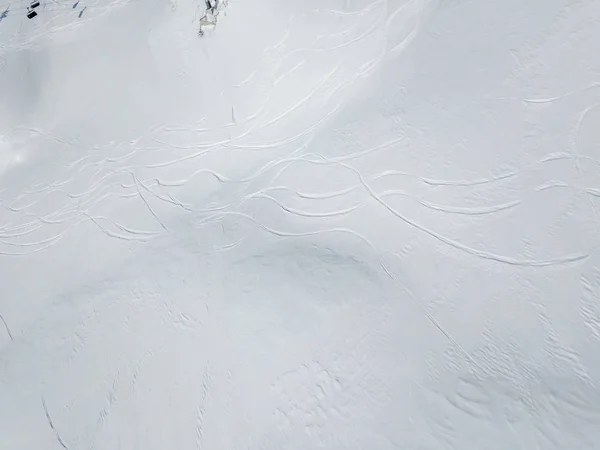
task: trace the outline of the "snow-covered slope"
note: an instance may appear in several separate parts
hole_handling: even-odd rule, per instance
[[[600,3],[589,0],[459,0],[232,0],[220,6],[216,27],[199,28],[206,9],[204,0],[119,0],[43,1],[34,20],[25,18],[27,1],[4,2],[0,31],[0,443],[2,449],[428,449],[594,449],[600,438],[600,56]]]

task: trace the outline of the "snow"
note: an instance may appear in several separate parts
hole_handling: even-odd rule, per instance
[[[204,0],[44,0],[35,19],[25,18],[27,1],[0,5],[0,192],[0,447],[8,449],[462,449],[595,449],[600,438],[600,175],[600,56],[600,3],[589,0],[472,1],[406,0],[220,1],[215,25],[199,30],[207,9]]]

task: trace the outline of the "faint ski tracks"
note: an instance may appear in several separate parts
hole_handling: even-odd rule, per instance
[[[61,437],[53,422],[47,407],[44,397],[42,397],[41,402],[42,400],[42,405],[49,425],[54,432],[57,441],[63,449],[68,450],[69,450],[65,443]]]
[[[566,264],[580,261],[588,257],[590,253],[583,253],[566,256],[560,258],[545,260],[523,260],[495,254],[481,250],[477,250],[446,237],[439,233],[423,226],[405,216],[390,206],[377,195],[364,180],[359,171],[349,166],[342,164],[357,175],[364,187],[372,198],[373,198],[392,214],[409,225],[449,246],[479,258],[517,266],[532,267],[539,267],[552,266]]]
[[[380,194],[375,193],[365,181],[360,173],[355,169],[343,163],[337,163],[342,166],[356,173],[362,185],[369,195],[395,216],[411,226],[445,244],[463,252],[470,254],[476,257],[506,264],[527,267],[542,267],[559,265],[573,263],[584,259],[590,254],[584,253],[576,254],[553,259],[543,260],[522,260],[492,253],[481,250],[477,250],[448,238],[432,230],[421,225],[402,214],[387,204],[382,198]],[[504,209],[512,207],[519,203],[512,203],[502,205],[499,209]],[[306,162],[318,164],[332,164],[326,160],[321,162],[306,160]],[[470,213],[485,213],[491,211],[486,211],[471,210]],[[467,210],[458,211],[464,213],[469,213]]]
[[[1,313],[0,315],[0,319],[3,323],[7,334],[13,343],[15,340],[5,319]]]
[[[211,379],[210,367],[208,363],[203,373],[201,383],[200,397],[198,403],[198,405],[195,411],[195,424],[196,444],[196,449],[201,450],[204,448],[203,442],[204,440],[204,418],[210,387]]]
[[[188,210],[192,210],[191,205],[185,205],[172,198],[167,198],[152,191],[146,183],[137,179],[133,186],[128,186],[118,182],[105,183],[112,177],[120,173],[128,172],[133,175],[131,171],[121,169],[108,171],[84,191],[73,193],[60,188],[68,184],[70,180],[57,181],[46,187],[39,187],[35,190],[26,192],[19,197],[24,198],[36,194],[48,195],[62,192],[67,198],[76,199],[90,195],[97,190],[101,193],[95,201],[99,201],[115,194],[114,192],[101,192],[109,186],[134,187],[144,203],[149,206],[139,190],[140,186],[157,198]],[[474,186],[509,180],[539,164],[564,159],[585,159],[600,163],[595,159],[566,153],[561,154],[555,152],[524,168],[493,177],[473,180],[443,180],[420,177],[413,174],[396,171],[385,171],[369,178],[374,179],[390,176],[406,176],[416,178],[426,184],[434,186]],[[299,161],[310,161],[306,159],[310,154],[297,158],[280,159],[269,163],[253,175],[237,180],[230,179],[213,171],[207,170],[196,171],[192,176],[177,182],[170,182],[155,178],[155,183],[162,186],[185,185],[193,177],[203,173],[209,173],[221,182],[242,183],[252,181],[277,165]],[[475,215],[488,214],[516,206],[520,202],[516,200],[494,206],[475,208],[452,207],[434,204],[418,199],[422,205],[432,209],[460,214]],[[25,236],[39,230],[41,223],[61,223],[55,220],[55,213],[26,224],[11,227],[6,224],[2,226],[4,239]],[[330,163],[340,163],[365,156],[375,151],[384,150],[402,142],[400,138],[385,144],[349,155],[330,159]],[[63,234],[36,242],[17,243],[2,241],[4,245],[21,246],[40,246],[46,248],[56,242]],[[43,197],[36,196],[35,200],[25,205],[18,206],[3,204],[6,209],[14,213],[23,212],[43,201]],[[356,185],[339,192],[316,195],[301,193],[297,194],[306,198],[315,197],[325,198],[350,192],[361,187]],[[134,156],[138,152],[134,150],[122,157],[110,158],[111,162],[123,161]],[[379,198],[391,195],[411,195],[400,191],[392,190],[379,195]],[[100,161],[81,166],[77,169],[79,173],[89,167],[103,165]],[[523,264],[549,264],[560,262],[560,260],[541,262],[530,261]],[[566,185],[560,184],[537,186],[537,190]],[[66,145],[73,144],[56,137],[51,138]],[[310,211],[294,211],[299,214],[310,215]],[[34,130],[38,135],[50,136],[39,130]],[[586,189],[590,195],[595,195],[595,189]],[[114,237],[114,233],[107,232],[105,228],[101,227],[104,232]],[[127,226],[120,225],[121,231],[128,230]],[[157,168],[164,166],[156,164],[147,167]],[[93,205],[93,197],[89,198],[89,206]],[[80,164],[90,158],[80,158]],[[76,168],[77,162],[70,165],[71,169]],[[63,208],[63,212],[69,215],[70,211]],[[517,263],[511,259],[504,262]],[[245,195],[245,200],[253,197]],[[421,230],[429,234],[431,230]],[[457,243],[444,242],[456,246]],[[491,258],[499,255],[486,255]],[[210,144],[205,144],[210,151]],[[144,232],[150,235],[154,232]],[[130,193],[124,196],[135,195]],[[99,168],[96,173],[101,173]],[[226,208],[233,205],[225,205]]]
[[[56,192],[64,192],[67,197],[73,199],[80,198],[100,189],[98,198],[89,197],[83,205],[89,209],[94,203],[115,195],[125,197],[130,197],[136,194],[149,206],[140,191],[140,187],[159,199],[193,212],[191,205],[186,205],[172,198],[168,198],[154,192],[146,183],[136,179],[133,173],[129,172],[136,181],[131,187],[118,182],[105,183],[110,177],[128,171],[113,171],[106,174],[88,189],[77,194],[66,192],[62,189],[55,189]],[[38,241],[14,243],[5,240],[26,236],[40,229],[42,223],[61,223],[54,212],[44,218],[38,217],[33,222],[11,227],[6,224],[2,226],[3,245],[26,247],[42,247],[34,251],[40,251],[54,245],[65,233]],[[202,173],[210,174],[223,183],[246,183],[255,179],[281,164],[288,164],[301,161],[312,163],[316,162],[307,159],[308,154],[302,157],[282,159],[269,163],[254,174],[243,179],[234,180],[210,170],[199,170],[186,179],[177,181],[166,181],[155,178],[155,184],[163,186],[183,186],[196,176]],[[469,215],[482,215],[494,213],[517,206],[521,201],[515,200],[494,206],[463,208],[435,204],[416,198],[422,205],[428,208],[450,213]],[[510,179],[524,170],[521,170],[487,179],[451,181],[420,178],[424,184],[447,186],[474,186]],[[149,236],[156,235],[151,231],[134,231],[123,225],[113,222],[111,223],[121,231],[142,236],[125,236],[109,231],[88,213],[79,213],[93,222],[108,236],[124,239],[134,239],[145,240]],[[519,261],[490,254],[475,252],[477,256],[497,259],[512,264],[537,265],[549,265],[581,259],[581,255],[561,260],[537,261]],[[401,138],[387,144],[354,154],[329,160],[330,164],[339,164],[400,143]],[[360,188],[364,184],[359,184],[340,191],[317,194],[295,192],[300,197],[318,199],[323,199],[346,194]],[[254,194],[245,195],[241,203],[225,205],[211,209],[215,210],[232,208],[258,196],[263,196],[271,189],[286,189],[286,186],[275,186]],[[323,216],[334,215],[341,212],[315,213],[290,209],[278,201],[280,206],[288,212],[308,216]],[[473,250],[446,239],[431,230],[420,229],[448,244],[473,254]],[[134,187],[137,191],[125,195],[112,192],[102,192],[109,185],[115,186],[119,185],[129,189]],[[368,178],[372,180],[390,176],[405,176],[414,177],[414,175],[395,171],[385,171]],[[39,197],[28,205],[17,207],[4,205],[13,213],[23,212],[43,200]],[[563,154],[553,154],[541,159],[537,164],[560,159],[572,159],[573,155]],[[393,190],[374,195],[386,205],[382,198],[391,195],[412,195],[403,191]],[[342,211],[345,215],[361,206],[359,204]],[[36,191],[48,196],[52,191],[41,188]],[[73,215],[64,205],[62,214]],[[6,255],[29,254],[25,253],[2,252]],[[69,180],[53,184],[64,186]],[[548,185],[535,188],[541,190],[553,186]],[[162,222],[157,218],[162,228],[166,228]],[[419,227],[415,222],[409,221],[412,225]],[[64,232],[72,228],[72,223]],[[589,190],[591,196],[595,191]]]

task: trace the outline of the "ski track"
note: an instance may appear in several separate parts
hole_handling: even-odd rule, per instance
[[[11,204],[2,201],[2,205],[7,212],[34,217],[33,221],[11,227],[9,222],[0,224],[3,239],[0,243],[6,246],[38,247],[49,248],[48,243],[53,243],[62,237],[72,226],[51,238],[30,242],[8,242],[6,238],[18,238],[34,233],[40,229],[40,224],[52,221],[57,224],[63,223],[59,218],[71,216],[71,220],[80,220],[84,213],[88,216],[94,205],[110,197],[128,198],[134,196],[133,188],[150,212],[152,209],[139,190],[140,186],[158,200],[195,212],[194,208],[178,201],[155,193],[150,186],[173,187],[184,187],[195,178],[204,174],[209,174],[221,183],[248,184],[280,166],[284,166],[276,177],[281,176],[281,172],[294,163],[333,164],[347,167],[344,162],[368,156],[375,152],[384,151],[402,142],[400,138],[370,149],[336,158],[326,158],[322,155],[309,153],[293,158],[284,157],[268,162],[253,174],[241,179],[232,179],[211,169],[199,169],[183,180],[167,180],[156,177],[138,181],[135,174],[141,168],[134,165],[118,168],[111,168],[117,163],[133,159],[138,152],[125,150],[124,155],[84,164],[91,156],[83,158],[69,165],[70,172],[81,173],[87,170],[96,168],[94,174],[89,178],[91,185],[79,192],[73,192],[66,189],[75,175],[23,193],[15,198]],[[593,158],[569,154],[548,154],[536,162],[524,168],[492,177],[469,180],[444,180],[428,178],[405,172],[389,170],[369,175],[368,179],[375,180],[387,177],[405,177],[415,179],[425,185],[449,187],[473,187],[510,181],[543,164],[559,160],[589,161],[600,167],[600,161]],[[514,208],[522,203],[523,199],[509,199],[505,203],[468,208],[456,206],[434,204],[405,191],[389,190],[381,194],[371,193],[377,197],[384,207],[389,208],[381,198],[396,195],[411,197],[427,208],[448,213],[467,215],[486,215]],[[33,212],[37,204],[42,204],[55,193],[72,200],[81,199],[78,208],[87,211],[78,213],[67,205],[53,213],[40,217]],[[335,192],[307,193],[291,190],[295,195],[309,199],[322,199],[342,196],[365,186],[361,183]],[[176,162],[181,162],[204,155],[209,151],[223,148],[224,143],[235,147],[235,139],[233,143],[223,142],[218,144],[201,142],[183,148],[206,148],[201,152],[181,158]],[[239,207],[251,199],[263,196],[271,189],[287,189],[285,185],[247,194],[242,200],[234,204],[222,205],[213,209]],[[471,253],[470,248],[454,243],[431,230],[413,223],[421,232],[437,237],[447,244]],[[273,199],[285,211],[291,214],[320,217],[338,214],[335,212],[314,214],[309,211],[296,211]],[[552,261],[529,261],[522,264],[545,265],[582,258],[581,256],[562,257]],[[529,187],[534,193],[557,187],[577,188],[568,184],[545,184]],[[136,179],[136,183],[128,184],[115,180],[116,176],[127,174]],[[494,258],[507,263],[517,263],[513,260],[495,254]],[[345,209],[345,213],[356,210],[363,205],[364,201]],[[151,169],[164,167],[174,163],[173,162],[145,166]],[[591,196],[598,195],[597,190],[588,188],[584,191]],[[39,135],[50,136],[39,130],[29,130]],[[125,225],[114,222],[115,226],[127,229]],[[68,143],[59,138],[53,137],[57,142]],[[349,168],[362,177],[359,170]],[[169,149],[182,147],[167,145]],[[102,171],[108,172],[97,178]],[[152,234],[156,231],[143,231]],[[4,251],[7,255],[12,253]]]
[[[60,194],[70,200],[83,199],[79,206],[89,212],[95,204],[111,196],[124,197],[134,196],[131,190],[135,189],[148,209],[152,210],[139,190],[140,186],[156,198],[166,203],[183,207],[182,203],[153,193],[151,186],[155,185],[165,187],[184,187],[193,179],[204,174],[209,174],[222,183],[249,183],[281,165],[297,163],[306,163],[319,164],[318,160],[311,160],[309,154],[294,158],[281,158],[268,163],[254,174],[242,179],[233,179],[210,169],[198,169],[186,179],[178,180],[165,180],[158,177],[154,177],[128,184],[114,180],[115,176],[129,174],[135,178],[135,172],[141,169],[135,166],[111,169],[95,181],[96,175],[113,163],[132,158],[136,154],[130,151],[124,157],[84,164],[84,158],[71,165],[71,171],[82,172],[90,168],[99,167],[90,179],[91,185],[83,191],[73,192],[66,189],[73,177],[55,181],[49,185],[20,195],[10,204],[2,203],[6,211],[22,216],[26,214],[36,219],[28,223],[12,227],[7,223],[0,224],[3,239],[0,243],[4,245],[30,247],[40,246],[48,249],[46,244],[59,239],[65,232],[58,234],[54,237],[35,242],[8,242],[5,238],[25,236],[39,230],[40,224],[52,220],[61,224],[60,217],[73,216],[75,211],[65,205],[62,210],[40,217],[33,212],[37,204],[43,204],[49,195]],[[451,187],[472,187],[509,181],[545,163],[562,160],[586,160],[600,166],[600,160],[569,154],[549,154],[535,163],[521,169],[493,177],[470,180],[448,180],[432,179],[405,172],[388,170],[370,175],[369,179],[375,180],[387,177],[404,177],[413,178],[426,185]],[[434,204],[407,192],[387,190],[382,196],[399,195],[412,197],[428,208],[454,214],[475,215],[485,215],[516,207],[522,203],[523,199],[513,199],[499,205],[485,205],[475,208]],[[395,140],[388,144],[331,160],[320,155],[313,155],[322,159],[323,163],[345,166],[344,161],[355,160],[386,149],[402,140]],[[295,195],[306,198],[328,198],[344,195],[360,188],[361,183],[336,192],[304,193],[293,191]],[[530,191],[537,192],[554,187],[562,187],[577,188],[569,185],[547,186],[539,185],[530,187]],[[265,193],[253,192],[237,203],[236,207]],[[468,252],[473,250],[439,236],[446,245],[457,246]],[[216,145],[199,143],[189,147],[196,148],[210,148]],[[433,230],[422,228],[415,222],[415,226],[425,233],[438,236]],[[202,152],[179,160],[184,161],[207,153]],[[586,189],[587,195],[598,195],[595,189]],[[347,211],[354,210],[360,207],[362,202],[351,207]],[[568,261],[574,257],[565,257],[553,261]],[[281,208],[291,214],[291,210],[278,202]],[[150,168],[165,167],[161,164],[146,166]],[[296,212],[303,215],[312,215],[310,211]],[[551,261],[538,261],[540,265],[551,264]],[[502,262],[515,261],[497,256]],[[194,210],[189,204],[184,207],[194,213]],[[523,264],[535,264],[534,260]],[[72,220],[84,213],[80,212]],[[374,194],[381,200],[381,195]],[[29,203],[17,204],[25,201]]]

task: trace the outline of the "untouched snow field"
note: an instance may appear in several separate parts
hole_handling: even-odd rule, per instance
[[[199,36],[204,0],[43,0],[35,19],[26,19],[26,0],[0,2],[0,448],[4,450],[378,449],[599,449],[600,437],[600,2],[591,0],[232,0],[220,6],[217,25]]]

